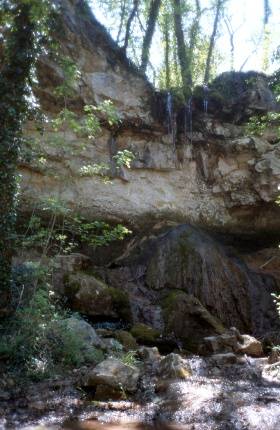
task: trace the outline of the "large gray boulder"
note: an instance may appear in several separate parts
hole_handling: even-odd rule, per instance
[[[179,354],[174,353],[170,353],[160,361],[158,373],[161,379],[175,379],[177,378],[182,379],[186,379],[192,375],[192,371],[190,366],[187,360],[183,359]]]
[[[89,372],[86,378],[85,384],[87,387],[91,387],[95,388],[99,386],[99,385],[106,386],[108,395],[110,395],[110,388],[112,393],[121,392],[134,393],[137,389],[137,385],[139,380],[140,372],[137,367],[127,365],[123,363],[119,360],[115,358],[108,358],[97,365],[93,370]]]

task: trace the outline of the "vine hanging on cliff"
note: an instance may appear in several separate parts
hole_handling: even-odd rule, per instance
[[[41,1],[33,0],[18,1],[14,0],[0,0],[0,26],[2,33],[2,40],[3,46],[0,73],[0,191],[1,198],[0,213],[0,316],[4,316],[9,312],[10,304],[10,292],[11,262],[13,247],[13,241],[16,212],[17,180],[16,169],[21,139],[22,124],[27,115],[28,107],[27,97],[30,93],[30,83],[32,71],[41,45],[46,35],[46,21],[50,7],[50,2],[46,0]]]

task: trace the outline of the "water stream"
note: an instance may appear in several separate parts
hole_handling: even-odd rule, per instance
[[[137,395],[133,399],[121,401],[93,402],[86,400],[74,408],[68,411],[68,415],[58,423],[58,413],[53,411],[36,420],[36,425],[31,424],[24,426],[8,426],[2,428],[19,428],[26,430],[144,430],[279,430],[280,416],[280,381],[270,378],[263,370],[266,358],[257,359],[245,358],[242,363],[222,366],[216,365],[209,359],[196,356],[192,356],[187,359],[192,371],[192,376],[184,380],[177,379],[169,380],[158,380],[156,376],[156,367],[151,364],[145,367]]]

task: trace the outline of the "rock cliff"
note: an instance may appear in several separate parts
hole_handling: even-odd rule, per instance
[[[244,121],[235,113],[240,99],[240,111],[250,114],[271,109],[271,97],[263,76],[256,75],[254,89],[244,88],[240,94],[233,86],[234,97],[228,105],[229,97],[225,94],[223,103],[215,98],[209,100],[207,113],[202,111],[199,97],[194,101],[192,109],[192,126],[178,108],[176,128],[173,120],[173,138],[168,129],[168,112],[166,108],[166,94],[158,94],[130,63],[88,9],[76,0],[62,0],[63,13],[57,37],[63,52],[76,63],[82,73],[69,106],[82,116],[82,105],[95,104],[107,99],[112,100],[122,120],[119,127],[113,130],[103,124],[102,132],[93,140],[89,141],[77,136],[70,130],[55,132],[46,123],[44,135],[39,134],[34,123],[30,122],[26,128],[26,135],[40,141],[42,157],[47,160],[42,165],[22,159],[19,169],[22,176],[23,208],[28,210],[42,198],[49,196],[57,196],[71,208],[82,213],[91,219],[99,218],[128,223],[136,229],[162,219],[187,222],[214,230],[243,234],[278,233],[280,225],[279,208],[274,202],[278,194],[278,185],[280,177],[280,144],[275,130],[271,129],[261,138],[247,135]],[[48,57],[42,57],[39,69],[39,85],[36,91],[47,117],[51,118],[61,109],[53,94],[53,90],[62,80],[62,69]],[[111,166],[112,184],[107,184],[98,176],[80,176],[80,167],[93,163],[105,163]],[[136,156],[130,169],[123,168],[117,174],[114,165],[114,155],[121,149],[130,149]],[[50,143],[59,137],[67,141],[67,146],[55,146]]]

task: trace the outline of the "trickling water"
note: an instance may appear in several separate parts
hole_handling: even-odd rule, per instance
[[[203,94],[204,96],[203,101],[203,105],[204,113],[207,114],[208,112],[208,101],[209,93],[209,89],[207,84],[204,84],[203,87]]]
[[[166,104],[167,120],[167,122],[168,134],[171,135],[172,139],[173,146],[175,152],[176,147],[175,142],[175,128],[174,124],[173,105],[173,100],[172,95],[169,91],[167,94]]]
[[[190,144],[191,142],[192,144],[192,112],[192,95],[187,102],[184,109],[184,139],[186,143],[187,141],[187,134],[189,133]]]
[[[64,427],[68,429],[91,430],[123,430],[127,429],[148,430],[177,430],[181,429],[188,430],[261,430],[277,430],[280,418],[280,405],[279,401],[280,385],[276,383],[272,383],[261,377],[258,371],[259,361],[253,358],[251,364],[225,366],[221,369],[210,365],[207,359],[194,356],[187,360],[194,374],[186,380],[174,380],[167,382],[164,389],[159,392],[152,392],[149,377],[153,381],[153,373],[147,373],[141,388],[144,402],[129,411],[122,410],[110,410],[104,411],[94,420],[80,422],[80,426]],[[145,396],[146,388],[150,395]]]
[[[167,118],[168,134],[171,134],[172,132],[172,127],[173,123],[172,118],[173,114],[172,116],[172,96],[170,92],[168,92],[167,95],[166,104]]]
[[[137,395],[133,400],[117,401],[92,402],[85,399],[75,403],[68,390],[64,401],[68,402],[72,399],[71,408],[61,409],[61,400],[58,393],[48,392],[55,397],[44,402],[45,409],[42,416],[39,409],[29,413],[29,419],[20,420],[20,408],[17,417],[7,420],[2,428],[0,419],[0,428],[6,429],[39,430],[110,430],[246,430],[278,430],[280,419],[280,382],[261,372],[265,364],[265,359],[248,359],[239,364],[221,365],[214,365],[210,358],[192,356],[186,359],[193,374],[186,379],[174,379],[170,380],[159,377],[157,361],[153,360],[148,363],[143,363],[141,369],[141,379]],[[36,395],[43,399],[46,392],[42,391]]]

